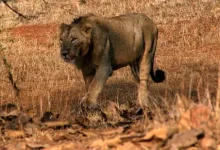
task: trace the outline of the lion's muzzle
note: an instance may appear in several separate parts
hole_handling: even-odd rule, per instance
[[[64,60],[65,62],[69,63],[73,63],[74,65],[75,62],[75,58],[77,57],[71,56],[70,55],[70,54],[66,52],[61,52],[61,56]]]
[[[67,52],[62,52],[64,53],[61,53],[62,58],[67,58],[68,54]]]

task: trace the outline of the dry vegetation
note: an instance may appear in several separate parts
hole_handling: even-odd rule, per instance
[[[141,129],[160,127],[178,121],[182,112],[196,103],[202,103],[208,107],[217,120],[219,115],[218,108],[218,103],[220,91],[220,68],[220,49],[219,45],[220,41],[220,2],[217,0],[178,0],[174,1],[156,0],[102,0],[98,1],[92,0],[87,0],[86,3],[76,1],[40,0],[37,1],[31,0],[24,1],[20,0],[15,0],[7,3],[26,16],[31,16],[29,20],[24,19],[8,9],[0,0],[0,58],[6,57],[11,66],[11,72],[21,92],[17,96],[8,79],[8,69],[0,59],[0,104],[13,103],[25,110],[33,110],[36,117],[42,117],[44,112],[49,111],[60,114],[61,120],[70,117],[79,115],[77,114],[79,102],[85,92],[84,83],[80,72],[71,65],[63,62],[59,55],[58,27],[61,22],[70,23],[73,17],[89,13],[93,13],[99,16],[108,17],[126,13],[137,12],[144,13],[154,20],[159,29],[159,37],[156,56],[156,67],[163,69],[166,73],[166,82],[159,84],[149,81],[150,100],[154,103],[155,109],[154,115],[156,121],[151,125],[145,123]],[[137,94],[136,85],[128,67],[115,72],[108,81],[99,99],[104,109],[108,110],[109,103],[113,102],[120,109],[127,109],[135,104]],[[3,139],[3,145],[8,143]]]

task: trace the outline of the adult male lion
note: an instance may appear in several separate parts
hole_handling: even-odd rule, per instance
[[[113,71],[122,67],[129,65],[131,68],[132,73],[136,80],[139,81],[138,98],[140,105],[144,108],[148,108],[147,91],[147,82],[149,75],[150,75],[154,82],[162,82],[165,78],[164,72],[161,70],[157,70],[155,75],[153,69],[154,57],[156,49],[158,34],[158,29],[151,19],[143,14],[133,13],[109,18],[104,18],[98,17],[92,14],[87,14],[76,19],[69,25],[65,24],[61,24],[60,31],[61,56],[66,62],[73,63],[81,70],[85,81],[87,92],[83,99],[87,99],[89,106],[96,106],[97,97],[102,90],[104,84]]]

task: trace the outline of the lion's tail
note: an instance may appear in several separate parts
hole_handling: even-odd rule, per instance
[[[153,53],[153,58],[151,64],[151,66],[150,75],[153,81],[157,83],[161,82],[165,80],[165,75],[164,71],[159,69],[157,70],[156,71],[154,75],[154,68],[153,70],[154,66],[153,68],[154,64],[154,57],[156,50],[158,35],[158,29],[157,31],[154,38],[153,43],[153,48],[152,46],[153,50],[154,54]]]

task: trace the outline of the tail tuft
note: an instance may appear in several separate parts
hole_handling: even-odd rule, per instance
[[[159,83],[159,82],[163,82],[165,79],[165,72],[163,70],[157,69],[159,70],[156,70],[155,74],[155,78],[154,82]]]

